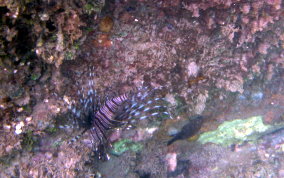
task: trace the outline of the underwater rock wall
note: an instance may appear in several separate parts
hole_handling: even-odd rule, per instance
[[[272,126],[283,123],[284,92],[283,71],[283,37],[284,31],[283,4],[280,0],[268,1],[224,1],[220,0],[195,2],[183,0],[155,1],[142,0],[132,1],[108,1],[99,15],[85,22],[82,16],[87,8],[93,12],[90,5],[61,12],[62,7],[68,7],[63,3],[56,4],[52,9],[47,8],[47,14],[41,13],[36,18],[42,18],[42,23],[48,24],[47,16],[54,22],[61,22],[61,28],[53,28],[42,45],[38,34],[44,30],[32,23],[31,32],[38,30],[30,40],[38,45],[28,46],[27,51],[34,51],[32,60],[11,62],[8,48],[4,46],[5,57],[1,54],[1,124],[3,128],[0,139],[1,143],[1,176],[54,176],[62,177],[66,176],[75,177],[95,174],[112,177],[161,177],[172,176],[213,177],[217,175],[232,176],[268,176],[281,177],[283,173],[283,151],[280,131],[269,137],[260,137],[260,143],[233,142],[234,136],[230,135],[231,139],[225,147],[209,143],[201,145],[194,141],[178,140],[167,148],[166,144],[169,139],[169,132],[182,127],[192,115],[201,114],[206,118],[199,132],[205,134],[216,130],[221,124],[230,123],[235,124],[234,119],[239,118],[241,123],[252,116],[261,116],[263,123]],[[69,120],[66,115],[69,102],[80,102],[77,92],[88,84],[87,76],[89,68],[93,68],[94,89],[100,96],[112,92],[123,93],[142,86],[166,88],[158,94],[168,101],[172,120],[160,118],[138,122],[135,128],[128,130],[119,129],[110,136],[115,143],[115,152],[110,161],[103,163],[92,160],[90,138],[86,135],[79,141],[70,146],[65,143],[77,131],[71,129],[61,130],[56,127],[57,122]],[[3,44],[16,39],[17,29],[12,26],[20,22],[16,21],[1,30]],[[10,7],[8,1],[2,6],[8,13],[17,12],[17,8]],[[87,38],[80,40],[83,26],[88,26]],[[77,59],[66,47],[71,45],[78,55]],[[273,138],[280,140],[276,144],[265,141]],[[72,1],[75,8],[84,1]],[[46,16],[55,10],[58,14]],[[20,45],[10,49],[22,49]],[[55,54],[46,55],[49,50]]]

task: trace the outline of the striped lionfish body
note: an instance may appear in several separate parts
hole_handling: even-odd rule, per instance
[[[103,138],[107,141],[107,138],[105,134],[105,130],[108,130],[122,124],[122,120],[117,119],[117,113],[122,106],[127,100],[128,98],[126,94],[125,94],[118,96],[106,101],[104,105],[100,107],[96,113],[95,114],[92,121],[92,127],[90,130],[92,136],[95,140],[99,140],[101,144],[102,143],[103,143],[102,137]]]
[[[108,143],[107,135],[107,131],[114,128],[118,127],[130,122],[134,122],[138,119],[144,119],[155,116],[159,114],[163,114],[168,115],[166,108],[163,103],[163,99],[159,97],[154,97],[155,90],[142,89],[138,89],[137,91],[120,95],[113,97],[108,98],[102,102],[100,97],[99,97],[94,89],[94,82],[92,78],[94,77],[93,68],[89,68],[91,69],[88,73],[88,78],[86,87],[83,85],[76,84],[81,87],[77,94],[79,98],[79,102],[73,104],[70,108],[71,112],[77,123],[80,127],[84,129],[81,135],[78,136],[71,140],[71,143],[75,141],[88,130],[93,139],[92,140],[93,144],[96,148],[101,148]]]

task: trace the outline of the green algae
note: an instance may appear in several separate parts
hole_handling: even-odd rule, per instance
[[[208,132],[206,132],[200,135],[199,139],[196,141],[198,141],[203,144],[208,143],[208,142],[218,144],[224,146],[228,146],[232,144],[240,144],[244,142],[245,141],[253,141],[257,139],[261,134],[265,132],[273,126],[263,124],[262,117],[263,116],[255,116],[245,119],[238,119],[231,121],[227,121],[221,124],[216,130]]]
[[[51,135],[57,133],[58,132],[58,128],[57,128],[53,126],[50,126],[46,128],[45,131],[46,132]]]
[[[92,4],[88,3],[90,4],[85,4],[83,9],[84,9],[87,14],[90,15],[97,10],[95,8]]]
[[[32,151],[32,150],[37,143],[38,141],[38,139],[34,136],[33,131],[29,130],[28,132],[24,134],[21,142],[21,145],[23,149],[28,151]]]
[[[133,151],[134,152],[138,152],[142,150],[143,149],[143,145],[139,143],[131,141],[130,139],[123,139],[119,141],[118,141],[113,144],[113,148],[111,152],[113,154],[118,156],[129,150]]]
[[[40,73],[36,73],[32,74],[30,78],[32,79],[30,80],[34,80],[34,81],[39,79],[41,75]]]

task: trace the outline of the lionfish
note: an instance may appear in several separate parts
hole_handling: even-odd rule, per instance
[[[93,146],[95,147],[95,151],[98,155],[99,159],[106,159],[105,149],[107,145],[110,145],[106,132],[114,128],[120,127],[129,123],[134,122],[138,119],[142,120],[152,116],[163,115],[169,116],[163,97],[155,97],[156,89],[140,88],[128,93],[117,95],[113,94],[109,96],[103,97],[98,96],[94,88],[95,83],[93,79],[95,76],[94,71],[94,67],[90,67],[87,73],[87,85],[76,83],[81,88],[76,92],[79,98],[79,102],[73,103],[69,108],[79,128],[83,128],[83,132],[79,135],[73,138],[69,143],[71,143],[79,139],[85,132],[89,132],[92,138]]]

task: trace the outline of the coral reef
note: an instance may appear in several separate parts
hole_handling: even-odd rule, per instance
[[[83,2],[69,1],[67,2],[63,1],[33,1],[35,0],[21,2],[17,1],[9,0],[1,2],[0,6],[1,8],[1,32],[1,56],[3,57],[7,56],[15,61],[22,61],[23,59],[27,59],[34,55],[48,63],[52,64],[56,64],[57,68],[69,55],[68,59],[75,59],[78,49],[78,45],[83,42],[85,34],[82,27],[86,27],[87,18],[82,16],[87,14],[91,17],[97,14],[103,6],[103,2],[97,1],[91,2],[81,1]],[[70,57],[70,53],[74,56]]]
[[[272,177],[284,177],[283,131],[277,127],[284,123],[284,83],[283,79],[284,73],[284,36],[283,1],[275,0],[242,1],[238,0],[203,0],[199,1],[177,0],[139,0],[91,1],[87,0],[57,1],[52,0],[35,1],[31,0],[23,1],[8,0],[0,2],[0,119],[1,130],[0,143],[0,177],[85,177],[97,175],[103,177]],[[93,69],[93,88],[98,98],[115,93],[124,93],[138,87],[163,88],[156,94],[167,99],[171,119],[162,117],[140,120],[116,131],[110,135],[118,154],[110,156],[110,161],[99,162],[92,153],[91,137],[85,133],[77,142],[67,144],[68,140],[81,133],[69,123],[74,123],[67,106],[79,104],[82,99],[77,93],[82,90],[84,96],[89,91],[84,88],[89,85],[86,76]],[[197,114],[203,115],[205,119],[199,131],[201,135],[198,141],[183,139],[167,147],[168,136],[176,134],[189,117]],[[66,126],[61,130],[60,125]]]

